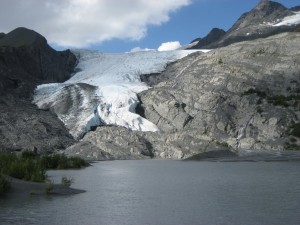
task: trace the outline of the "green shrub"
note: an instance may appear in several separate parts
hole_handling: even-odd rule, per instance
[[[8,153],[0,153],[0,172],[3,174],[14,177],[19,179],[23,179],[28,181],[43,182],[46,177],[46,171],[44,167],[39,163],[39,161],[26,156],[17,157],[17,155],[16,154]]]
[[[242,96],[248,95],[255,94],[261,98],[266,98],[267,96],[267,95],[264,91],[260,91],[256,89],[250,88],[250,89],[242,93]]]
[[[264,112],[262,108],[261,107],[257,107],[257,112],[260,114]]]
[[[62,154],[57,154],[53,155],[43,156],[40,160],[41,164],[47,169],[62,169],[77,168],[81,168],[86,166],[86,162],[84,160],[79,157],[71,157],[69,158]]]
[[[59,154],[47,156],[38,157],[32,152],[28,152],[24,151],[19,158],[16,154],[8,153],[0,153],[0,174],[4,174],[10,176],[20,179],[37,182],[43,182],[46,178],[46,169],[60,169],[77,168],[81,168],[86,166],[86,162],[82,159],[78,157],[73,157],[69,158],[64,155]]]
[[[51,193],[54,189],[54,185],[52,180],[48,180],[47,178],[46,183],[47,184],[45,190],[46,194],[51,194]]]
[[[291,143],[287,142],[285,144],[285,149],[288,150],[300,150],[300,146],[295,143]]]
[[[35,159],[36,157],[35,153],[32,151],[30,151],[26,150],[28,151],[23,151],[21,155],[21,158],[26,159]]]
[[[70,187],[73,182],[73,178],[68,178],[64,176],[63,178],[62,176],[61,183],[62,185],[66,187]]]
[[[16,161],[18,159],[16,155],[11,153],[0,153],[0,173],[5,174],[7,174],[9,171],[11,163]]]
[[[9,191],[11,187],[10,184],[9,180],[8,182],[7,180],[4,176],[0,174],[0,196],[5,193]]]
[[[28,159],[23,160],[19,158],[19,160],[12,162],[8,171],[7,175],[20,179],[26,180],[27,181],[42,182],[45,180],[46,176],[46,172],[45,168],[40,165],[32,160]]]
[[[292,127],[291,135],[295,136],[296,137],[300,137],[300,123],[295,123],[297,124],[293,124]]]
[[[281,106],[288,107],[289,105],[287,101],[291,100],[288,98],[290,97],[286,97],[282,95],[276,95],[278,96],[268,97],[268,102],[271,103],[276,106]]]
[[[86,166],[86,164],[85,160],[81,159],[83,158],[77,157],[70,157],[70,161],[69,166],[72,168],[81,168]]]

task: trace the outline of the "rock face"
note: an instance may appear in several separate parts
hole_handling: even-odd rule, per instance
[[[88,142],[118,159],[131,159],[142,158],[152,155],[156,158],[184,159],[203,152],[226,150],[234,151],[251,149],[260,151],[267,150],[300,149],[300,139],[294,128],[300,125],[300,78],[299,73],[300,57],[299,53],[300,33],[285,33],[264,39],[238,43],[206,53],[194,53],[175,63],[170,64],[163,73],[141,76],[144,80],[154,87],[139,94],[140,104],[136,110],[139,114],[157,125],[160,130],[159,132],[138,132],[119,127],[100,127],[84,136],[83,141]]]
[[[70,148],[74,148],[77,149],[76,145],[71,147],[65,151],[70,155],[82,154],[87,158],[91,160],[97,160],[98,155],[105,154],[109,156],[106,158],[122,160],[127,159],[144,159],[149,158],[154,156],[152,144],[143,137],[143,132],[133,131],[128,130],[127,128],[114,126],[101,126],[94,131],[87,133],[84,137],[79,143],[88,143],[96,148],[92,151],[82,148],[80,152],[79,150],[73,151],[69,151]]]
[[[234,25],[225,33],[219,36],[221,38],[212,38],[211,33],[204,38],[209,41],[199,41],[199,43],[190,49],[212,49],[226,46],[230,44],[247,40],[253,40],[259,38],[263,38],[267,37],[284,32],[293,30],[295,26],[271,26],[279,22],[284,18],[288,16],[294,15],[294,11],[298,11],[296,7],[289,9],[280,4],[276,2],[265,0],[261,0],[259,4],[255,8],[248,12],[242,15]]]
[[[193,42],[197,41],[198,43],[191,48],[193,49],[200,49],[210,45],[220,40],[226,33],[224,30],[217,28],[213,28],[209,33],[207,36],[202,39],[195,39],[195,40],[191,42]]]
[[[106,152],[119,159],[130,159],[143,158],[151,154],[156,158],[184,159],[203,152],[226,150],[230,151],[253,149],[258,151],[273,150],[300,149],[300,138],[295,128],[300,126],[300,98],[299,53],[300,33],[286,33],[263,39],[238,43],[206,53],[197,52],[169,65],[163,73],[141,76],[144,80],[154,87],[139,94],[140,104],[135,111],[158,126],[160,132],[144,132],[132,131],[119,127],[99,127],[93,132],[88,133],[82,140],[91,143]]]
[[[75,142],[61,121],[52,113],[48,111],[41,111],[36,106],[31,103],[33,91],[37,84],[53,82],[60,82],[69,78],[76,64],[76,57],[69,51],[57,52],[50,47],[44,37],[34,31],[24,28],[18,28],[9,33],[1,35],[0,42],[0,141],[0,151],[29,149],[34,146],[41,152],[52,151],[56,149],[63,149]]]
[[[165,80],[160,80],[153,88],[139,94],[141,102],[140,110],[146,118],[157,125],[161,131],[158,140],[163,138],[170,149],[182,152],[182,158],[197,152],[218,147],[223,148],[283,150],[291,147],[290,139],[295,143],[294,148],[299,148],[299,137],[291,137],[293,124],[299,124],[300,112],[299,97],[300,99],[299,53],[300,33],[285,33],[280,35],[254,41],[238,43],[206,53],[195,53],[169,66],[162,76]],[[151,136],[145,134],[156,150],[160,151],[159,155],[163,155],[163,150],[168,148],[155,148],[156,140],[152,140]]]

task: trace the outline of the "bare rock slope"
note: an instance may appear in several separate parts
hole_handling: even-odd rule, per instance
[[[136,109],[140,114],[158,126],[160,130],[159,132],[135,132],[118,127],[98,128],[84,137],[84,141],[89,142],[101,149],[113,155],[126,148],[127,159],[132,157],[132,151],[145,156],[150,152],[154,157],[180,159],[211,150],[239,150],[244,149],[267,150],[284,150],[291,149],[296,150],[300,148],[299,130],[300,126],[300,33],[284,33],[269,38],[237,43],[226,47],[217,49],[205,54],[199,52],[186,57],[168,66],[166,70],[158,77],[156,73],[151,80],[152,88],[139,94],[141,105]],[[142,149],[147,152],[147,154],[142,154]],[[126,158],[123,154],[122,158]]]
[[[0,151],[10,151],[26,149],[37,148],[39,152],[46,152],[58,149],[63,149],[75,142],[64,125],[57,117],[56,115],[49,111],[41,111],[36,106],[31,103],[33,91],[37,84],[53,82],[60,82],[69,78],[76,64],[76,57],[69,51],[58,52],[52,49],[47,43],[46,39],[35,31],[24,28],[17,28],[9,33],[0,35]]]

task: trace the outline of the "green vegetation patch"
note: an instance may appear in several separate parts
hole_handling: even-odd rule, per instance
[[[258,90],[259,89],[250,88],[250,89],[246,91],[241,94],[242,97],[245,96],[253,94],[255,94],[260,98],[257,103],[257,104],[261,104],[263,99],[267,99],[268,103],[272,104],[275,106],[279,106],[288,107],[292,105],[293,106],[297,106],[300,99],[300,95],[299,94],[295,94],[287,96],[279,95],[271,96],[266,94],[266,92]],[[292,103],[293,100],[294,104],[290,104]]]
[[[295,150],[299,151],[300,150],[300,146],[295,143],[292,143],[286,142],[284,147],[285,147],[286,150]]]
[[[12,177],[25,180],[28,181],[41,182],[45,180],[46,176],[46,168],[40,163],[38,159],[32,158],[25,156],[22,155],[18,157],[16,154],[10,153],[1,153],[0,156],[0,173],[5,174]]]
[[[59,154],[55,154],[55,155],[42,156],[40,160],[41,164],[45,166],[48,169],[66,169],[77,168],[81,168],[86,166],[86,161],[78,157],[71,157],[69,158],[64,155]]]
[[[10,183],[4,176],[0,174],[0,196],[5,193],[9,191],[11,187],[10,184]]]
[[[32,152],[28,152],[24,151],[20,157],[13,153],[0,153],[0,174],[4,174],[16,178],[26,180],[26,181],[41,182],[45,181],[46,177],[46,169],[62,169],[77,168],[81,168],[86,166],[86,162],[82,159],[78,157],[73,157],[69,158],[64,155],[59,155],[59,154],[48,156],[40,156],[42,157],[37,156]]]
[[[291,136],[292,135],[296,137],[300,137],[300,123],[295,123],[297,124],[293,124],[291,128],[292,128],[291,132]]]
[[[266,98],[267,96],[266,92],[251,88],[250,89],[242,93],[242,96],[250,95],[252,94],[256,94],[258,96],[262,98]]]

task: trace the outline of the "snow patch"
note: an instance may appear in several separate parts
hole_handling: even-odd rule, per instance
[[[290,26],[300,24],[300,12],[294,12],[295,14],[291,16],[288,16],[284,18],[283,19],[281,22],[271,25],[274,26]]]

